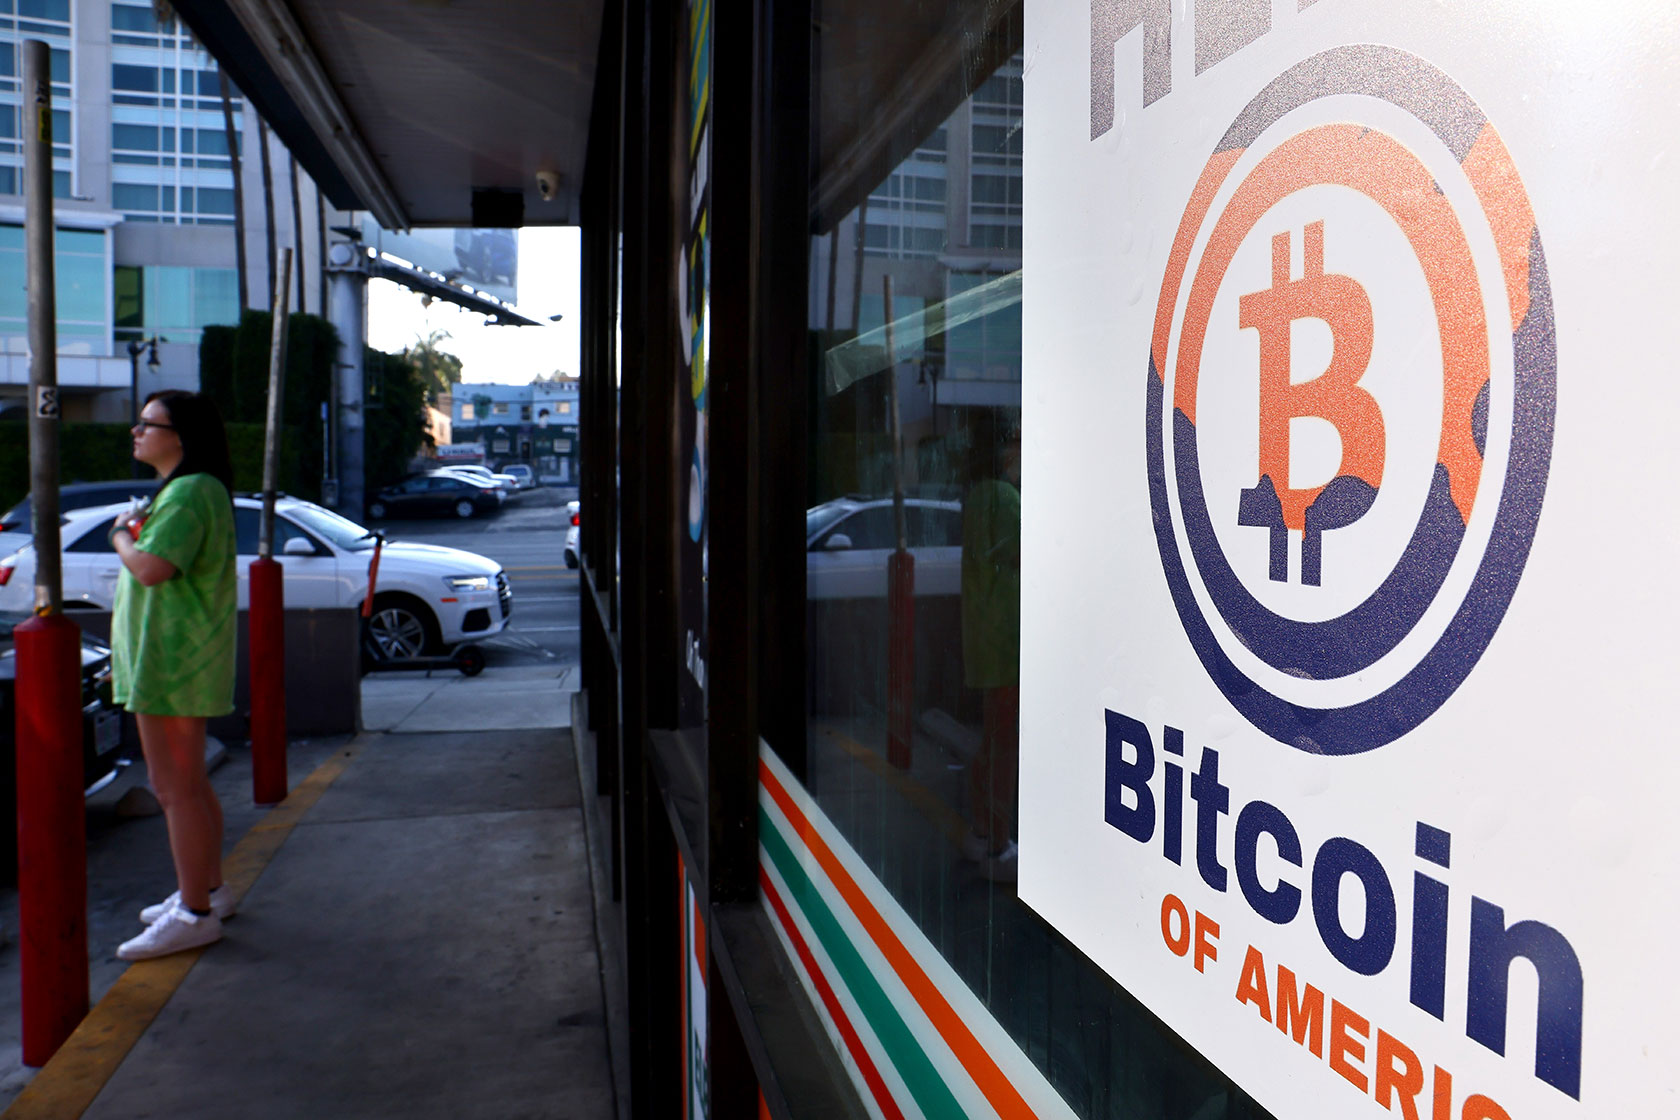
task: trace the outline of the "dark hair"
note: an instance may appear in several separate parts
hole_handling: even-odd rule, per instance
[[[965,416],[968,445],[968,472],[970,483],[1005,477],[1005,449],[1020,441],[1020,414],[1018,409],[984,407],[968,408]]]
[[[219,410],[213,400],[204,394],[180,390],[161,390],[148,396],[145,403],[159,402],[163,406],[182,445],[183,456],[180,462],[163,482],[165,487],[174,478],[196,473],[206,473],[220,481],[231,497],[233,490],[233,473],[225,428]]]

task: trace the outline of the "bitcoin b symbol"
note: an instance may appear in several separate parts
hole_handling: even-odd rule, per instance
[[[1239,298],[1239,326],[1259,333],[1259,483],[1240,494],[1238,524],[1270,529],[1269,579],[1283,583],[1288,577],[1288,530],[1303,532],[1300,582],[1317,587],[1322,580],[1322,531],[1352,525],[1370,508],[1381,485],[1386,443],[1382,414],[1376,400],[1358,384],[1369,364],[1373,349],[1371,303],[1363,287],[1350,276],[1324,272],[1324,223],[1320,220],[1304,227],[1304,276],[1291,280],[1291,233],[1285,232],[1272,237],[1271,287]],[[1290,487],[1290,421],[1297,417],[1319,417],[1334,426],[1341,444],[1340,464],[1330,483],[1302,489]],[[1306,317],[1321,320],[1330,328],[1333,352],[1325,372],[1299,383],[1292,379],[1291,322]]]

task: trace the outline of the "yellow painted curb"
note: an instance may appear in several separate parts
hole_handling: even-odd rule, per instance
[[[131,964],[57,1052],[2,1114],[0,1120],[74,1120],[84,1113],[205,951],[198,949]],[[380,737],[380,733],[364,733],[325,761],[262,818],[241,839],[224,861],[224,879],[240,900],[255,882],[293,829],[368,742]]]

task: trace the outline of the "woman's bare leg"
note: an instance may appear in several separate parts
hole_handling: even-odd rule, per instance
[[[206,719],[199,717],[141,715],[137,717],[151,784],[164,810],[173,860],[183,904],[199,911],[209,908],[209,891],[221,883],[222,812],[205,770]]]

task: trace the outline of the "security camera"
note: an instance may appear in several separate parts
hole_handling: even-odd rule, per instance
[[[560,175],[556,172],[549,169],[536,172],[536,180],[538,192],[541,199],[546,202],[554,200],[559,192],[560,184]]]

